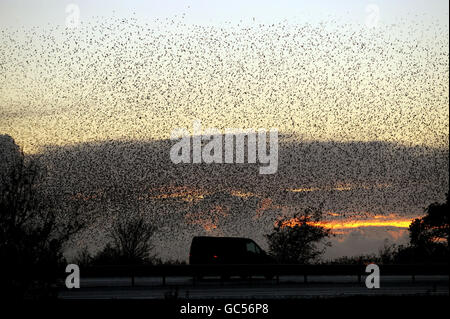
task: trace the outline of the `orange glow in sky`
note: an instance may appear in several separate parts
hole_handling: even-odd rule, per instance
[[[310,225],[319,226],[324,227],[330,229],[346,229],[362,227],[389,227],[408,228],[414,218],[406,218],[394,217],[394,219],[392,215],[385,216],[377,215],[373,217],[365,219],[339,220],[333,220],[314,222],[309,222]],[[283,223],[283,226],[287,226],[291,227],[301,224],[297,219],[293,218]]]

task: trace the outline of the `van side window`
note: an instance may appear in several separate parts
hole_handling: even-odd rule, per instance
[[[252,241],[248,241],[246,244],[246,248],[247,252],[250,252],[256,254],[260,254],[261,252],[258,246]]]

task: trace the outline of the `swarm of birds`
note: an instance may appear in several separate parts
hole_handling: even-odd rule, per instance
[[[73,202],[82,202],[92,224],[79,238],[79,245],[99,243],[98,237],[114,218],[130,211],[139,211],[159,223],[160,250],[170,257],[183,258],[190,237],[203,233],[215,235],[245,235],[260,239],[273,225],[274,220],[312,206],[319,207],[333,218],[363,218],[375,214],[418,215],[429,202],[442,199],[448,187],[448,30],[439,25],[417,25],[407,29],[396,26],[381,26],[375,30],[335,20],[316,25],[305,23],[262,24],[255,20],[250,24],[198,25],[187,23],[182,16],[171,19],[144,22],[134,18],[101,18],[73,29],[62,26],[0,29],[0,132],[10,135],[32,157],[39,159],[47,169],[48,177],[44,186]],[[231,128],[278,128],[280,132],[280,166],[275,176],[258,176],[257,165],[175,165],[169,160],[170,132],[176,127],[190,128],[194,120],[201,120],[204,127]]]

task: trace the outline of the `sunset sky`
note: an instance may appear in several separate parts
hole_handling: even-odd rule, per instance
[[[423,208],[432,201],[441,201],[448,188],[448,165],[442,159],[448,158],[449,128],[449,50],[448,1],[240,1],[20,1],[0,0],[0,134],[10,135],[26,154],[44,156],[57,172],[72,172],[63,165],[58,148],[78,152],[86,144],[97,152],[96,145],[116,143],[125,149],[131,143],[142,145],[168,139],[173,129],[183,127],[192,130],[193,121],[201,120],[204,128],[279,128],[281,143],[322,143],[324,152],[335,152],[326,145],[343,144],[335,163],[344,170],[333,169],[331,159],[328,166],[315,166],[314,161],[321,161],[319,153],[303,164],[311,168],[307,175],[294,170],[282,171],[272,180],[258,180],[264,187],[243,183],[231,189],[225,181],[218,179],[219,189],[211,190],[213,184],[190,183],[188,194],[172,197],[167,190],[150,200],[168,199],[188,203],[192,192],[201,200],[216,192],[226,191],[233,198],[254,198],[258,204],[253,208],[256,215],[258,209],[285,213],[297,204],[284,201],[297,196],[306,202],[332,202],[330,195],[340,202],[323,206],[330,219],[325,225],[348,234],[350,228],[373,244],[372,251],[385,239],[407,241],[406,227],[411,219],[423,213]],[[370,165],[366,172],[347,170],[344,159],[368,161],[366,150],[354,156],[352,145],[376,147]],[[68,28],[66,7],[71,2],[79,7],[79,25]],[[113,170],[102,174],[110,179],[130,178],[131,173],[112,164]],[[80,196],[87,196],[105,185],[90,185],[79,190]],[[79,168],[79,180],[88,180],[89,169]],[[353,244],[348,237],[341,237],[335,244],[346,242],[346,253]],[[203,225],[205,230],[220,235],[219,230]],[[146,179],[145,171],[133,181]],[[214,203],[211,211],[221,216]],[[352,192],[353,198],[338,194]],[[362,182],[361,176],[373,178]],[[377,231],[385,226],[383,236]],[[190,210],[187,216],[198,216]],[[253,191],[252,196],[240,196]],[[376,233],[367,234],[376,227]]]

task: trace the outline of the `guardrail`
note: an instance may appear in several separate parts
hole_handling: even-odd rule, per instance
[[[82,278],[105,277],[129,277],[131,280],[131,285],[134,286],[136,277],[161,277],[162,281],[162,285],[166,285],[166,278],[177,276],[188,276],[193,278],[193,285],[195,285],[197,279],[206,276],[218,276],[222,279],[234,276],[239,276],[249,278],[253,276],[263,276],[275,278],[278,284],[280,276],[303,276],[306,283],[308,276],[355,276],[361,283],[361,277],[368,274],[365,271],[367,265],[300,265],[272,264],[262,265],[242,264],[234,265],[157,265],[153,266],[149,265],[145,266],[94,266],[80,269]],[[449,275],[449,264],[421,264],[419,265],[379,265],[381,275],[405,275],[410,276],[414,282],[416,275]]]

